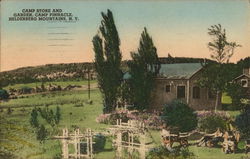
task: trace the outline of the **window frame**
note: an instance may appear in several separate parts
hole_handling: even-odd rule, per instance
[[[192,93],[193,100],[194,99],[200,99],[201,94],[200,87],[196,86],[193,86]]]
[[[248,80],[246,79],[241,79],[241,86],[245,88],[248,87]],[[245,83],[245,85],[242,84],[243,80]]]
[[[172,85],[168,84],[166,85],[165,86],[165,93],[170,93],[171,91],[171,86]],[[167,88],[168,88],[168,89],[167,90]]]
[[[176,90],[176,97],[177,99],[181,99],[186,98],[186,86],[184,85],[177,85]],[[178,95],[179,95],[178,91],[179,93],[178,88],[179,87],[184,87],[184,94],[183,92],[184,96],[179,97]]]

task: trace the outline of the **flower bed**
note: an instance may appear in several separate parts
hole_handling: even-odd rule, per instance
[[[137,120],[143,122],[148,128],[155,129],[161,129],[162,124],[163,126],[163,121],[159,115],[159,113],[158,112],[150,113],[145,113],[147,112],[140,113],[136,111],[132,111],[120,109],[121,110],[117,110],[109,114],[102,114],[97,117],[96,120],[99,123],[110,124],[114,125],[115,124],[117,119],[121,119],[123,122],[127,122],[129,120]]]

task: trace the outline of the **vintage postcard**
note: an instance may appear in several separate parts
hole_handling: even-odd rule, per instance
[[[146,159],[250,159],[250,0],[42,0],[0,0],[0,159]]]

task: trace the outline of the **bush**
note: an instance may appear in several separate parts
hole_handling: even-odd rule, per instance
[[[172,151],[170,151],[164,147],[162,146],[160,147],[158,147],[150,150],[148,155],[147,158],[148,159],[178,159],[176,158],[181,159],[191,159],[195,158],[194,154],[187,149],[189,148],[177,148]]]
[[[104,148],[106,141],[106,137],[100,134],[97,134],[94,139],[95,144],[94,144],[93,148],[94,146],[94,151],[96,152],[100,152],[104,150]]]
[[[40,142],[40,143],[44,142],[48,134],[48,133],[45,127],[43,126],[45,125],[41,125],[38,129],[37,134],[37,140],[41,141]]]
[[[24,86],[20,88],[19,92],[22,94],[30,94],[32,90],[33,89],[27,86]]]
[[[245,107],[240,115],[237,116],[235,122],[237,127],[242,134],[242,135],[246,137],[250,137],[250,107],[249,105]]]
[[[2,89],[0,89],[0,100],[8,99],[9,98],[9,94],[6,90]]]
[[[185,132],[190,131],[196,128],[197,126],[197,116],[193,109],[192,109],[186,104],[181,101],[177,100],[176,100],[169,104],[168,104],[164,106],[163,115],[163,120],[167,123],[165,124],[171,127],[169,128],[176,128],[181,132]]]
[[[228,85],[227,88],[227,92],[230,97],[231,97],[232,101],[232,106],[231,106],[234,110],[238,110],[241,109],[241,99],[244,98],[246,93],[245,90],[240,84],[236,83],[232,83]]]
[[[208,111],[198,112],[198,127],[200,131],[205,131],[203,132],[211,133],[215,132],[218,128],[223,131],[228,129],[228,122],[230,121],[230,117],[227,113],[223,112],[215,112]]]
[[[154,113],[141,113],[133,112],[126,110],[117,110],[109,114],[103,114],[99,115],[96,119],[97,122],[107,124],[116,124],[118,118],[122,120],[122,122],[126,122],[129,120],[137,120],[144,123],[148,128],[155,129],[160,129],[163,124],[163,121],[159,115],[157,114],[160,114],[156,112]]]
[[[38,113],[36,108],[32,109],[30,121],[30,123],[32,127],[36,127],[36,129],[39,125],[37,117],[38,117]]]
[[[131,119],[135,119],[137,117],[133,114],[132,114],[127,110],[116,110],[109,114],[101,114],[101,115],[97,117],[96,121],[100,123],[111,124],[116,124],[117,120],[117,119],[121,119],[123,121],[121,122],[126,122]]]

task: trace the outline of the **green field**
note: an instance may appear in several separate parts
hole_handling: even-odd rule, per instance
[[[58,105],[61,109],[62,119],[54,131],[49,124],[40,117],[39,118],[39,122],[44,124],[50,132],[52,136],[56,134],[61,133],[61,129],[66,127],[72,130],[75,127],[79,127],[82,132],[84,129],[89,128],[99,132],[103,131],[110,126],[98,123],[95,120],[98,115],[102,113],[102,98],[99,90],[97,88],[91,90],[91,99],[94,103],[89,105],[88,98],[88,94],[87,90],[78,90],[55,92],[51,92],[40,94],[33,94],[24,98],[14,99],[0,103],[0,107],[5,107],[4,111],[0,113],[0,115],[10,121],[12,121],[19,127],[24,128],[24,132],[16,132],[18,137],[32,144],[32,146],[20,145],[16,145],[20,147],[15,153],[19,158],[28,159],[35,159],[33,158],[42,159],[52,159],[61,153],[60,141],[50,139],[46,140],[44,144],[40,144],[36,139],[35,129],[31,127],[29,121],[30,117],[30,113],[34,106],[41,108],[47,106],[51,109],[55,109]],[[241,159],[241,157],[246,155],[242,153],[232,154],[225,155],[220,148],[203,148],[194,146],[190,146],[190,150],[196,154],[196,158],[205,159],[227,159],[232,158],[237,159]],[[111,139],[108,139],[105,145],[104,151],[94,155],[96,159],[109,159],[114,158],[115,152],[112,148]],[[161,144],[160,132],[156,131],[150,131],[156,146]],[[81,81],[81,84],[77,82],[61,82],[60,85],[68,85],[68,83],[79,85],[87,84],[87,82]],[[14,111],[10,114],[7,114],[9,106]],[[16,88],[23,85],[15,85]],[[35,85],[34,84],[26,84],[29,86]],[[95,84],[95,81],[91,82]]]

